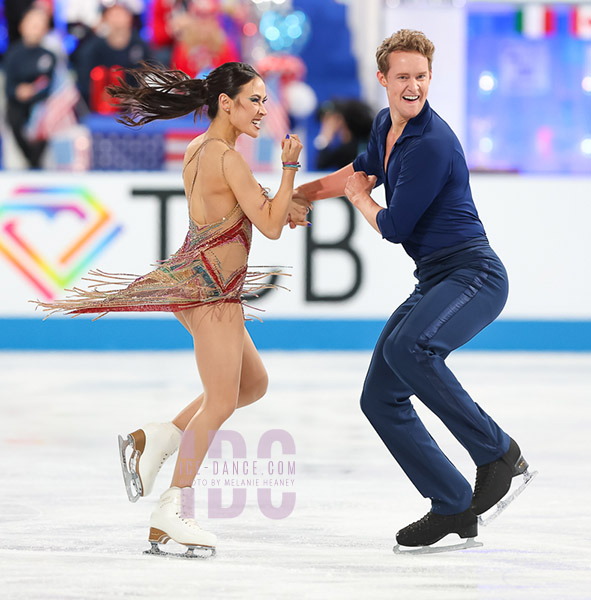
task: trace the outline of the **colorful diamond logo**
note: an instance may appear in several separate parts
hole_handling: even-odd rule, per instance
[[[21,187],[14,189],[9,198],[0,202],[0,252],[42,296],[44,300],[53,300],[56,295],[86,272],[92,262],[117,236],[123,229],[122,225],[115,224],[109,211],[85,187],[73,186],[44,186],[40,187]]]

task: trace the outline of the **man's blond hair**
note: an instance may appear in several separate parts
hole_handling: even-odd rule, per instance
[[[435,49],[434,45],[422,32],[408,29],[401,29],[383,41],[376,51],[376,58],[379,71],[384,75],[387,75],[389,68],[389,54],[396,51],[413,52],[417,52],[427,58],[429,71],[431,71],[432,67],[433,54]]]

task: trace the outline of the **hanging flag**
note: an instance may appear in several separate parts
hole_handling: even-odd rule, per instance
[[[56,69],[48,97],[34,107],[27,125],[27,134],[31,140],[49,140],[53,135],[76,125],[78,121],[75,112],[75,108],[80,98],[78,89],[66,68],[62,66]]]
[[[256,140],[245,135],[240,136],[236,142],[236,149],[243,157],[252,171],[256,173],[273,171],[280,167],[280,151],[279,146],[273,138],[262,133]]]
[[[281,90],[279,81],[270,78],[265,81],[268,100],[265,106],[267,114],[262,121],[262,127],[265,133],[267,133],[279,143],[289,131],[290,127],[289,116],[282,100]]]
[[[545,5],[539,4],[529,4],[524,6],[517,12],[517,29],[526,37],[532,39],[539,39],[550,35],[556,32],[556,13]]]
[[[184,130],[168,129],[164,135],[164,169],[168,171],[182,171],[185,152],[188,145],[195,137],[201,133],[194,130]]]
[[[579,5],[572,8],[571,17],[571,32],[577,37],[583,39],[591,39],[591,5]]]

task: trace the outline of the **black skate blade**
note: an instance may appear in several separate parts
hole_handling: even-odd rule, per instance
[[[123,478],[126,491],[130,502],[136,502],[141,496],[141,483],[137,474],[132,471],[126,457],[126,451],[129,446],[135,451],[133,439],[130,435],[125,440],[120,434],[118,438],[120,458]]]
[[[480,526],[487,526],[501,514],[525,489],[533,480],[538,475],[538,471],[530,472],[527,468],[523,473],[523,480],[520,486],[511,494],[497,503],[494,511],[487,516],[481,515],[478,518],[478,522]]]
[[[468,549],[482,547],[483,543],[475,540],[475,538],[468,538],[460,543],[454,544],[423,546],[414,547],[397,545],[393,547],[394,554],[407,555],[419,555],[441,553]]]
[[[200,559],[202,560],[216,557],[216,550],[214,547],[204,546],[188,546],[186,552],[182,553],[167,552],[160,549],[157,542],[151,542],[151,548],[143,552],[143,554],[157,556],[172,558],[189,559]],[[196,550],[200,553],[195,553]]]

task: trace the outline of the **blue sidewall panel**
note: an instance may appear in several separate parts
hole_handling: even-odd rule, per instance
[[[45,350],[142,351],[191,349],[192,339],[174,318],[136,319],[125,319],[106,316],[96,323],[84,318],[51,318],[47,320],[22,318],[16,319],[0,319],[0,350],[21,350],[26,351]],[[258,348],[262,350],[305,351],[368,351],[372,349],[385,322],[380,320],[316,320],[266,319],[264,323],[250,322],[247,326]],[[534,321],[500,320],[495,322],[463,347],[467,350],[496,351],[556,351],[591,352],[591,321]]]

